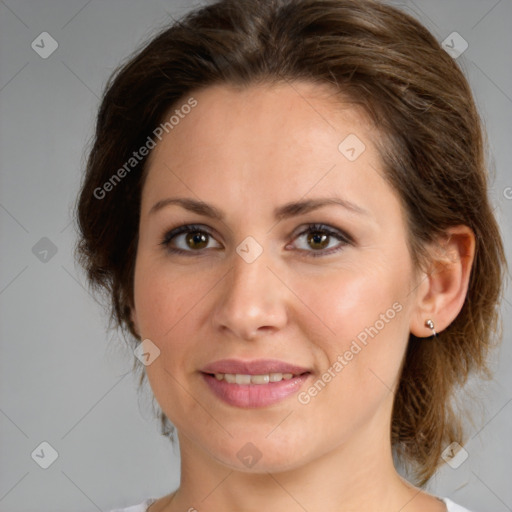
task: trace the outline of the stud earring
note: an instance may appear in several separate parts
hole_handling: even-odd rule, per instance
[[[433,336],[437,336],[437,334],[435,330],[435,326],[433,321],[431,319],[427,319],[425,323],[425,326],[429,328],[433,331]]]

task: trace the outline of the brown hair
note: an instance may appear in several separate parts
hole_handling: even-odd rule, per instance
[[[141,192],[144,180],[145,157],[127,169],[126,164],[176,105],[194,91],[220,82],[242,87],[257,83],[303,80],[332,86],[362,108],[378,128],[383,140],[379,147],[386,178],[399,195],[407,218],[409,246],[416,269],[427,260],[426,246],[448,227],[461,224],[469,226],[476,235],[476,250],[466,300],[456,320],[433,340],[421,342],[411,334],[393,409],[391,441],[399,460],[407,462],[419,484],[424,485],[440,464],[441,451],[454,440],[462,444],[461,422],[451,401],[455,391],[474,370],[489,376],[486,358],[489,349],[501,334],[497,306],[501,297],[506,262],[500,233],[488,199],[487,173],[481,124],[469,86],[461,70],[424,26],[404,12],[373,0],[225,0],[196,10],[156,35],[112,74],[105,88],[76,210],[80,233],[76,254],[93,289],[105,291],[111,303],[111,320],[130,332],[136,345],[138,336],[130,320]],[[173,432],[167,419],[161,412],[162,432]],[[117,169],[124,168],[122,180],[112,181]],[[138,364],[142,384],[145,374],[143,366]]]

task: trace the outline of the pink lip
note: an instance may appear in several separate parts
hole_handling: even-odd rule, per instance
[[[265,407],[276,403],[297,392],[311,374],[308,369],[276,360],[265,360],[243,361],[231,359],[226,359],[209,364],[201,370],[204,380],[214,394],[226,403],[235,407],[250,408]],[[292,379],[264,384],[253,384],[243,385],[228,383],[224,380],[219,381],[214,377],[214,373],[224,373],[254,375],[272,373],[291,373],[295,375]]]

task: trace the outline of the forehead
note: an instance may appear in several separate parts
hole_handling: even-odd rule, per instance
[[[173,192],[191,193],[201,198],[214,192],[231,197],[242,195],[263,202],[282,202],[306,194],[309,190],[321,193],[343,190],[359,196],[386,186],[380,175],[381,163],[373,142],[379,135],[362,111],[353,104],[347,101],[333,88],[305,82],[264,84],[241,88],[228,85],[217,85],[193,92],[181,101],[183,105],[192,97],[197,103],[157,144],[146,163],[148,174],[143,193],[143,208],[147,210],[150,201],[158,200],[166,187]],[[179,102],[168,115],[181,108]]]
[[[331,86],[301,82],[282,82],[275,84],[262,84],[240,87],[228,84],[218,84],[191,93],[172,107],[165,118],[174,117],[174,123],[163,137],[165,141],[152,151],[148,164],[159,157],[161,152],[172,148],[175,164],[185,157],[179,149],[183,144],[198,151],[186,156],[187,160],[200,157],[203,151],[228,150],[229,144],[238,144],[229,148],[231,152],[249,150],[255,146],[275,149],[276,155],[284,143],[290,145],[299,141],[301,146],[295,147],[297,154],[301,148],[318,151],[329,145],[331,150],[337,150],[339,139],[345,128],[358,132],[360,138],[366,138],[370,135],[377,136],[377,131],[371,125],[362,109]],[[188,113],[177,118],[173,113],[181,110],[180,106],[186,105],[192,97],[197,104],[193,110],[187,108]]]

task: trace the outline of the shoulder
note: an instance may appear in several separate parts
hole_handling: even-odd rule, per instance
[[[156,499],[154,498],[149,498],[142,502],[142,503],[125,508],[117,508],[110,511],[111,512],[146,512],[148,507],[156,501]]]
[[[442,498],[447,507],[447,512],[472,512],[467,509],[459,505],[447,498]]]

